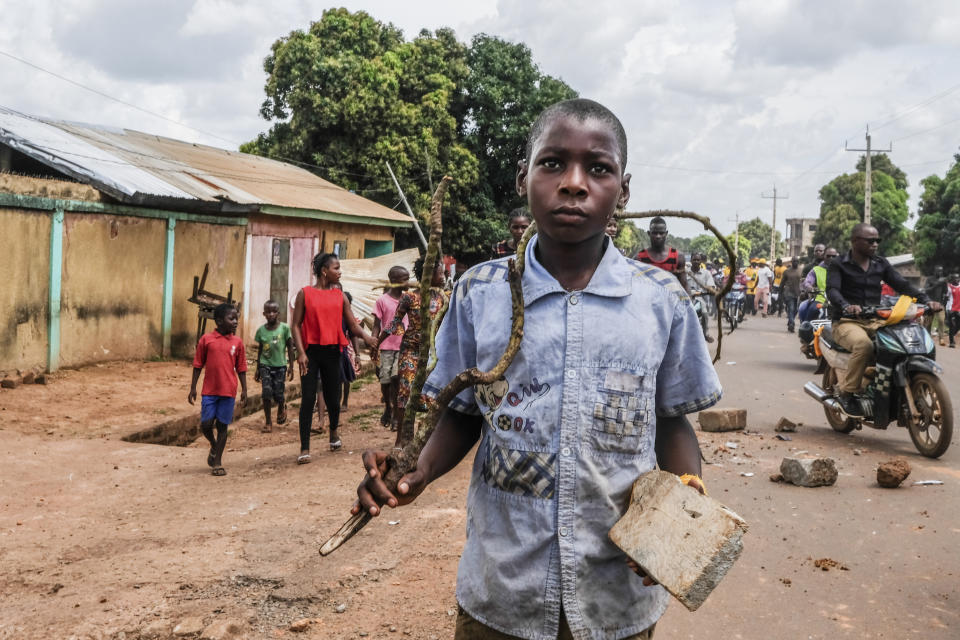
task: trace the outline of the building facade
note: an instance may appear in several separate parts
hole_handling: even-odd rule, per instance
[[[813,238],[815,234],[819,220],[818,218],[788,218],[786,221],[787,229],[786,248],[787,256],[791,256],[803,257],[813,245]]]

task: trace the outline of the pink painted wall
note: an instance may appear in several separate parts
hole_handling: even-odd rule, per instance
[[[289,307],[288,318],[292,317],[292,305],[299,290],[306,286],[313,284],[312,261],[314,254],[314,237],[295,237],[291,239],[290,254],[290,264],[288,285],[289,297],[288,303]]]
[[[250,308],[249,319],[244,328],[243,335],[245,343],[251,343],[257,330],[264,321],[262,314],[262,305],[270,298],[270,275],[273,237],[265,236],[251,236],[251,254],[250,267],[251,271],[250,284],[250,289],[248,293]]]

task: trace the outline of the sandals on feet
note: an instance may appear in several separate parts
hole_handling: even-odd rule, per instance
[[[339,439],[333,442],[330,442],[330,451],[336,451],[342,448],[342,441]]]
[[[307,464],[311,462],[311,457],[309,453],[303,453],[298,456],[297,461],[297,465]]]
[[[278,425],[282,425],[286,423],[287,417],[286,411],[284,407],[284,409],[278,409],[276,420]]]
[[[225,469],[221,466],[217,466],[212,468],[211,473],[214,476],[224,476],[227,474],[226,473]]]
[[[271,433],[272,431],[272,426],[268,425],[264,425],[261,429],[261,433]],[[279,420],[278,418],[278,422],[279,424]]]

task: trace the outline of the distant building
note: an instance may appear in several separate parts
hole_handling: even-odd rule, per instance
[[[923,275],[917,267],[912,253],[893,256],[888,256],[887,259],[892,266],[906,279],[912,284],[918,288],[923,288],[925,279]]]
[[[796,256],[801,257],[806,255],[808,249],[813,246],[813,238],[819,222],[818,218],[790,218],[786,219],[787,229],[786,247],[787,256]]]

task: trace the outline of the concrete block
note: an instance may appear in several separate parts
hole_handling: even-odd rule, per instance
[[[31,384],[35,383],[36,377],[36,372],[31,370],[24,373],[21,382],[24,384]]]
[[[0,388],[13,389],[18,387],[21,383],[20,378],[16,377],[9,376],[0,381]]]
[[[806,458],[800,459],[787,457],[782,460],[780,470],[784,480],[798,486],[808,487],[831,486],[837,481],[838,473],[834,460],[829,458]]]
[[[746,427],[747,413],[745,409],[723,408],[711,408],[699,412],[698,417],[698,421],[702,431],[709,432],[719,432],[741,430]]]
[[[648,574],[692,612],[697,609],[727,573],[742,552],[742,537],[748,525],[741,517],[718,502],[683,484],[675,474],[654,469],[640,477],[633,486],[630,507],[609,532],[609,538]]]

